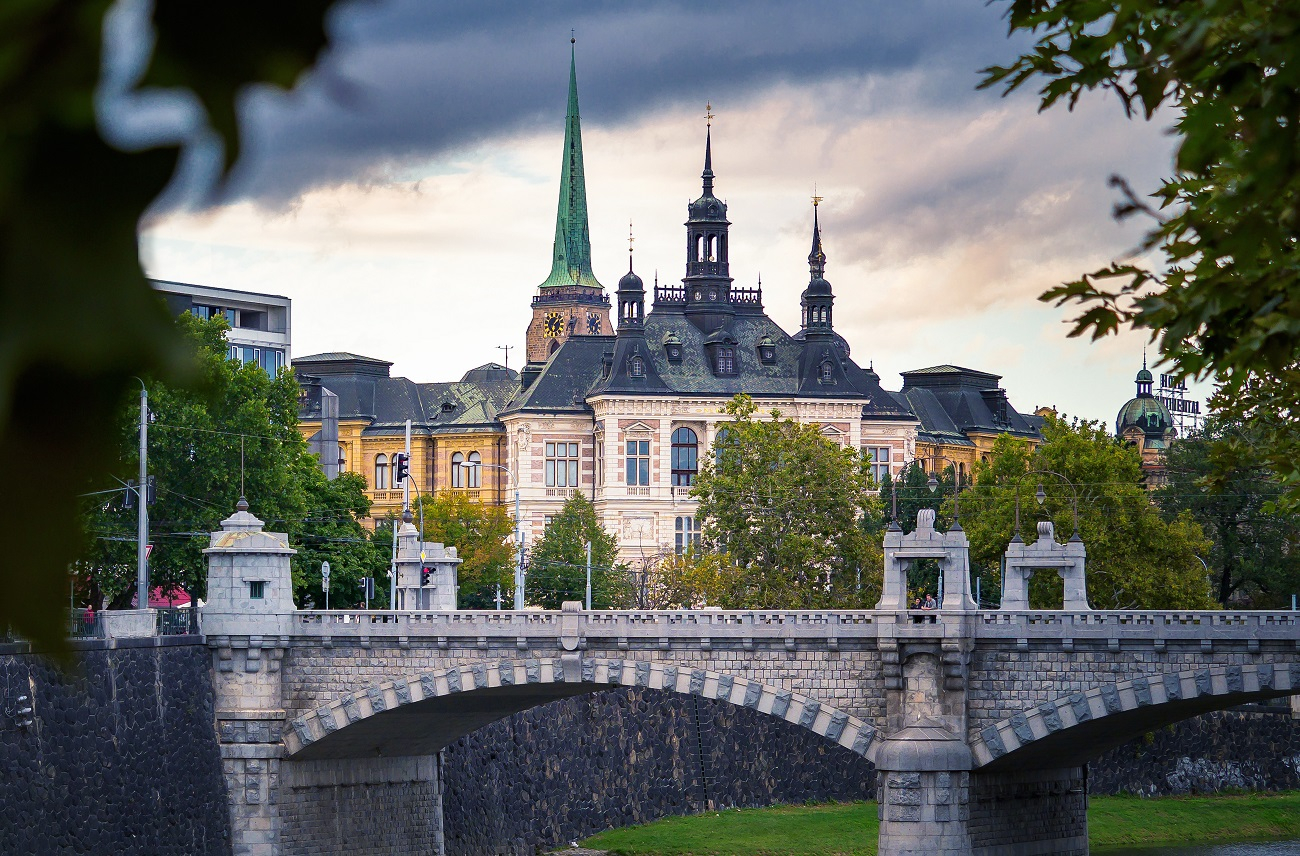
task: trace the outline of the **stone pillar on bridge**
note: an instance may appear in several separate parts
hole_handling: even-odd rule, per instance
[[[955,525],[946,532],[940,532],[935,529],[935,510],[923,509],[918,512],[916,529],[912,533],[904,534],[900,527],[887,530],[884,537],[884,573],[882,597],[875,608],[885,610],[903,610],[908,608],[908,573],[917,559],[934,559],[939,561],[943,584],[943,598],[939,609],[959,611],[977,610],[978,606],[972,596],[969,565],[969,542],[959,525]]]
[[[234,856],[250,856],[279,853],[280,821],[278,802],[284,708],[279,670],[286,644],[284,624],[294,610],[290,557],[297,552],[288,546],[287,534],[263,531],[263,522],[248,512],[248,503],[241,497],[234,514],[222,522],[222,530],[212,533],[210,545],[204,552],[208,562],[208,597],[203,610],[203,626],[213,652],[217,734],[230,805]]]
[[[1030,609],[1028,593],[1029,581],[1035,571],[1041,569],[1055,569],[1064,582],[1064,611],[1086,611],[1090,609],[1087,598],[1085,565],[1086,559],[1085,546],[1077,531],[1066,544],[1057,543],[1054,538],[1054,524],[1048,520],[1037,523],[1038,538],[1033,544],[1026,544],[1015,534],[1005,553],[1005,564],[1000,609],[1005,610],[1022,611]]]
[[[410,520],[402,523],[397,532],[397,608],[404,610],[452,611],[458,609],[458,565],[463,561],[457,557],[457,548],[437,542],[421,542],[419,533]],[[430,569],[427,578],[424,572],[425,568]]]

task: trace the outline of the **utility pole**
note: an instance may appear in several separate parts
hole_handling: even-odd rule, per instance
[[[592,545],[589,539],[586,544],[586,574],[585,607],[589,612],[592,608]]]
[[[396,594],[397,590],[397,567],[396,563],[398,522],[394,521],[393,528],[392,560],[390,578],[390,609],[396,610],[397,606]],[[410,503],[410,477],[408,472],[408,477],[403,480],[403,520],[409,511]],[[405,425],[405,453],[409,468],[411,459],[410,455],[411,447],[411,420],[407,419]],[[420,548],[423,553],[422,532]]]
[[[524,543],[522,527],[520,516],[520,494],[518,480],[516,476],[515,481],[515,517],[517,552],[517,564],[515,577],[514,610],[519,611],[524,610],[525,564]]]
[[[138,483],[136,487],[137,497],[137,609],[148,609],[148,537],[147,484],[148,478],[147,449],[148,399],[147,388],[141,381],[139,443],[139,464]]]

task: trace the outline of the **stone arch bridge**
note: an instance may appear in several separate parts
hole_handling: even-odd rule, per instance
[[[636,686],[721,700],[786,720],[865,757],[879,768],[880,854],[1087,854],[1085,761],[1116,745],[1166,723],[1247,702],[1300,694],[1300,614],[1249,612],[982,611],[970,609],[960,588],[934,613],[887,609],[845,612],[732,611],[586,612],[569,603],[563,611],[429,612],[298,611],[292,607],[286,542],[242,510],[214,534],[203,629],[213,654],[218,733],[229,792],[236,854],[442,853],[438,750],[490,721],[554,700],[619,686]]]

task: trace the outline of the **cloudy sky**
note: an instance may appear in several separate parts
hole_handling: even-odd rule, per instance
[[[1144,339],[1130,335],[1095,344],[1066,338],[1065,313],[1034,300],[1047,287],[1126,255],[1138,242],[1141,224],[1117,225],[1111,218],[1113,172],[1148,190],[1170,169],[1171,141],[1163,124],[1126,120],[1118,103],[1101,95],[1042,115],[1031,93],[1008,98],[975,89],[981,67],[1010,60],[1023,42],[1008,41],[1000,3],[954,0],[807,2],[445,3],[383,0],[339,7],[330,21],[334,47],[292,93],[256,91],[244,99],[245,155],[215,204],[162,206],[142,224],[142,258],[151,277],[287,295],[293,299],[294,353],[345,350],[390,360],[395,372],[419,380],[448,380],[485,361],[520,363],[530,299],[548,272],[561,158],[571,28],[575,34],[595,272],[610,290],[626,269],[628,222],[634,222],[637,272],[670,283],[684,275],[684,206],[699,193],[706,102],[713,105],[714,168],[732,220],[731,271],[740,286],[762,280],[767,311],[786,330],[796,331],[811,225],[810,196],[822,195],[821,220],[840,329],[860,364],[871,363],[893,389],[902,370],[949,362],[1000,374],[1018,410],[1051,404],[1069,414],[1110,420],[1132,390]]]

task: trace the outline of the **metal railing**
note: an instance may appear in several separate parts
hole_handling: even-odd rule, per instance
[[[169,608],[157,608],[156,613],[156,634],[160,636],[177,635],[198,635],[200,631],[199,611],[192,607],[173,607]]]
[[[68,611],[67,628],[67,637],[73,639],[104,638],[104,633],[103,621],[101,612],[92,613],[88,622],[85,611],[73,609]]]

